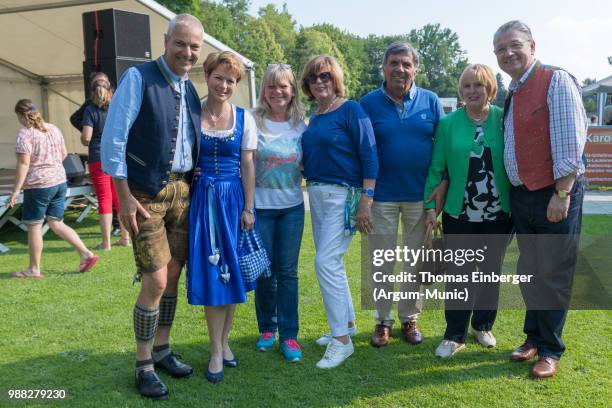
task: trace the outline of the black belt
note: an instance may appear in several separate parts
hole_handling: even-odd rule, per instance
[[[522,190],[528,192],[534,192],[544,190],[550,190],[555,188],[555,184],[550,184],[552,185],[547,186],[534,190],[530,190],[526,185],[522,184],[518,186],[513,186],[514,188]]]

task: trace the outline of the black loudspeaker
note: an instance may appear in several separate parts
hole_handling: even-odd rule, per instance
[[[102,10],[83,13],[83,26],[85,59],[92,60],[122,58],[151,59],[150,27],[149,15],[113,9]]]
[[[144,63],[149,60],[141,59],[116,58],[118,59],[107,59],[99,60],[97,65],[93,60],[88,60],[83,62],[84,91],[87,99],[90,95],[89,82],[88,80],[89,76],[92,72],[103,72],[108,76],[114,89],[116,89],[119,80],[124,72],[130,67]]]
[[[69,186],[81,184],[81,183],[85,177],[86,173],[83,163],[81,159],[78,154],[68,154],[63,162],[63,166],[65,170],[68,183]]]
[[[143,63],[151,60],[150,24],[149,15],[113,9],[107,9],[83,13],[83,30],[85,58],[83,65],[84,89],[86,98],[90,97],[89,84],[89,74],[94,71],[106,73],[115,89],[121,76],[129,67]]]

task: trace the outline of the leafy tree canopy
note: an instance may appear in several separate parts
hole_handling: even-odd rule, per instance
[[[455,97],[458,77],[467,64],[467,60],[456,33],[437,24],[428,24],[418,29],[412,29],[406,35],[385,36],[371,35],[364,38],[339,29],[332,24],[324,23],[308,27],[298,27],[285,3],[280,10],[273,3],[260,8],[257,16],[249,15],[250,0],[157,0],[175,13],[190,13],[200,18],[207,33],[254,61],[258,81],[269,63],[278,62],[289,62],[294,68],[295,73],[299,76],[304,63],[311,57],[318,54],[329,54],[337,58],[344,71],[347,97],[358,98],[380,86],[382,80],[381,67],[384,51],[394,41],[410,41],[420,53],[421,61],[416,81],[419,86],[432,90],[442,97]]]

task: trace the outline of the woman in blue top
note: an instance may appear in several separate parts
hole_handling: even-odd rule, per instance
[[[189,258],[187,268],[187,294],[189,303],[193,305],[204,305],[211,346],[211,353],[206,377],[210,382],[217,383],[223,378],[223,366],[236,367],[238,363],[229,346],[229,332],[231,328],[236,304],[246,302],[246,292],[255,288],[243,281],[238,261],[237,248],[240,229],[252,229],[254,225],[254,174],[253,153],[257,146],[256,124],[250,113],[239,107],[232,105],[229,101],[237,84],[244,74],[243,64],[233,52],[224,51],[209,54],[203,65],[208,89],[208,97],[202,107],[201,131],[202,137],[200,154],[198,159],[199,175],[193,183],[190,213]]]
[[[300,80],[302,90],[318,107],[302,137],[304,174],[307,181],[313,234],[316,249],[315,268],[322,295],[331,332],[317,340],[318,345],[327,345],[326,353],[316,366],[320,368],[333,368],[340,364],[353,353],[354,349],[350,338],[355,332],[355,315],[345,269],[342,259],[357,228],[366,235],[372,228],[371,208],[378,169],[377,153],[371,122],[359,104],[354,101],[344,99],[343,73],[338,63],[333,57],[322,55],[312,58],[305,66]]]
[[[298,331],[298,260],[304,225],[304,211],[301,170],[302,154],[301,139],[306,127],[303,118],[303,110],[297,94],[297,82],[290,66],[283,64],[270,64],[263,77],[258,104],[254,112],[258,130],[258,146],[255,162],[255,201],[261,237],[272,262],[270,278],[259,278],[255,292],[256,311],[260,335],[256,345],[258,350],[267,351],[273,346],[277,329],[279,333],[279,348],[287,362],[300,361],[302,357],[301,346],[296,342]]]

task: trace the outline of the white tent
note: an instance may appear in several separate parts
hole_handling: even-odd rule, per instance
[[[583,96],[589,96],[594,95],[598,93],[612,93],[612,75],[604,79],[596,82],[587,86],[583,87],[582,92]]]
[[[582,95],[585,96],[597,95],[598,117],[598,122],[597,124],[601,126],[604,122],[604,117],[610,108],[605,106],[607,94],[612,94],[612,76],[608,77],[589,85],[582,88]]]
[[[78,132],[69,124],[69,117],[85,99],[83,92],[82,63],[84,59],[82,17],[85,12],[111,8],[147,14],[150,19],[152,57],[156,58],[163,53],[163,38],[168,22],[175,14],[152,0],[73,0],[69,1],[47,0],[1,0],[0,6],[0,93],[0,168],[15,168],[14,143],[19,126],[13,112],[14,103],[21,98],[30,98],[41,110],[46,120],[57,125],[63,132],[69,152],[86,152],[85,148],[80,144]],[[245,107],[252,107],[255,102],[255,83],[253,65],[251,61],[241,56],[248,69],[247,78],[240,83],[233,97],[235,103]],[[230,50],[227,46],[205,34],[205,44],[201,57],[201,62],[208,53],[219,50]],[[191,78],[202,97],[206,95],[201,66],[191,72]]]

